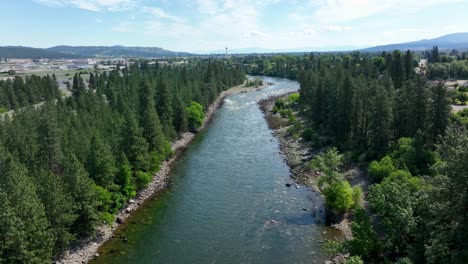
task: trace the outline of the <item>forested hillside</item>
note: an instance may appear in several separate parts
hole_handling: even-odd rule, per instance
[[[468,217],[467,213],[468,203],[468,134],[461,115],[454,116],[451,112],[447,88],[442,84],[429,84],[422,71],[420,75],[415,69],[418,64],[413,53],[396,51],[374,55],[354,53],[348,54],[327,54],[296,57],[281,56],[277,57],[247,58],[242,61],[249,73],[295,78],[301,83],[299,100],[277,101],[276,110],[289,117],[291,125],[290,133],[296,138],[301,136],[316,148],[331,148],[313,160],[309,165],[320,171],[319,187],[324,195],[328,209],[342,216],[346,212],[354,214],[352,226],[353,239],[347,241],[327,244],[327,249],[334,253],[350,253],[356,263],[383,263],[466,263],[468,259]],[[360,192],[351,188],[342,171],[350,162],[367,168],[367,180],[372,183],[365,198],[368,204],[365,210],[361,209],[358,202]],[[290,108],[294,101],[299,101],[299,116],[303,121],[294,116]]]
[[[93,235],[97,225],[114,222],[114,216],[123,205],[150,181],[154,172],[158,171],[160,164],[172,155],[169,142],[190,129],[196,129],[200,110],[206,109],[221,91],[244,82],[245,73],[237,66],[220,62],[201,60],[187,66],[165,67],[150,65],[143,61],[134,64],[127,70],[90,75],[89,88],[78,74],[73,78],[72,96],[64,99],[59,96],[57,83],[53,77],[29,77],[24,80],[18,77],[11,81],[0,82],[1,107],[17,110],[12,120],[7,117],[0,124],[0,263],[49,263],[75,240]],[[37,110],[30,106],[38,102],[45,102]]]

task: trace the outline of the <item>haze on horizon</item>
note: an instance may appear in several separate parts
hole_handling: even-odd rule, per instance
[[[436,37],[451,33],[468,31],[467,0],[348,0],[289,1],[281,0],[238,1],[230,0],[202,0],[192,1],[186,0],[162,1],[136,0],[19,0],[17,1],[1,1],[0,6],[1,13],[0,22],[5,26],[3,36],[0,40],[0,46],[18,45],[43,48],[59,45],[116,45],[161,47],[169,50],[193,52],[210,52],[228,47],[232,49],[258,48],[269,49],[297,49],[334,50],[356,48],[403,42]]]

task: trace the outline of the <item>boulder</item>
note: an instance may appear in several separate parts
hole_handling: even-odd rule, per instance
[[[287,187],[291,187],[291,184],[290,183],[286,183],[285,186]]]
[[[119,216],[120,217],[117,217],[116,221],[118,224],[122,224],[124,221],[123,217]]]

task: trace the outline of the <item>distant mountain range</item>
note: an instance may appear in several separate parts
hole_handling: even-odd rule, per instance
[[[417,41],[395,44],[384,45],[362,49],[360,51],[370,52],[374,52],[398,50],[428,50],[437,45],[439,50],[448,49],[461,49],[468,50],[468,32],[463,33],[455,33],[442,36],[437,38],[429,39],[425,39]]]
[[[63,58],[67,59],[74,58],[113,58],[117,57],[144,58],[175,57],[186,56],[191,56],[192,54],[185,52],[176,52],[167,50],[157,47],[136,47],[114,46],[57,46],[44,49],[19,46],[9,46],[5,47],[0,47],[0,58],[23,58],[38,59],[43,58],[56,59]]]
[[[17,46],[6,46],[4,47],[0,47],[0,58],[22,58],[35,59],[48,58],[52,59],[67,58],[76,58],[81,56],[60,53],[46,49]]]
[[[147,58],[174,57],[179,57],[194,56],[195,54],[184,52],[176,52],[167,50],[157,47],[137,47],[115,46],[57,46],[44,49],[19,46],[9,46],[5,47],[0,47],[0,58],[29,58],[33,59],[46,58],[56,59],[59,58],[110,58],[114,57]],[[457,33],[445,35],[434,39],[426,39],[417,41],[379,46],[360,49],[358,51],[367,52],[374,52],[389,51],[397,49],[402,50],[428,50],[437,45],[441,50],[446,49],[455,49],[468,50],[468,32],[464,33]],[[334,46],[336,47],[313,48],[291,49],[271,49],[253,48],[228,50],[228,54],[272,53],[305,53],[313,51],[319,52],[332,51],[345,51],[356,50],[356,48],[351,46]],[[211,54],[224,54],[225,50],[212,51]]]
[[[167,50],[157,47],[136,47],[114,46],[57,46],[46,49],[49,51],[76,56],[87,57],[134,57],[141,58],[164,57],[189,56],[192,54],[185,52],[176,52]]]
[[[257,48],[257,47],[237,49],[228,49],[228,54],[262,54],[283,53],[309,53],[312,51],[318,52],[335,51],[346,51],[355,50],[362,47],[352,46],[329,46],[327,47],[313,47],[293,48],[275,49]],[[212,54],[225,54],[227,50],[215,50],[209,53]]]

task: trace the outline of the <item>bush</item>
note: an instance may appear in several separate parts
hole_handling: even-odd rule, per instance
[[[356,256],[352,256],[348,259],[347,259],[345,263],[348,264],[364,264],[363,260],[360,257]]]
[[[307,128],[303,130],[302,134],[302,138],[306,141],[311,141],[314,135],[314,133],[312,129],[311,128]]]
[[[341,181],[337,181],[333,183],[328,187],[324,189],[325,200],[326,206],[335,210],[340,213],[344,212],[353,207],[355,204],[354,190],[350,185],[348,181],[343,180]]]
[[[373,177],[374,181],[375,182],[379,183],[385,178],[389,176],[390,176],[390,174],[396,170],[395,166],[393,165],[393,161],[391,157],[390,156],[386,156],[379,161],[372,161],[369,166],[368,170],[369,174]]]
[[[137,189],[142,189],[146,187],[149,183],[151,181],[151,177],[150,174],[140,171],[139,170],[136,174],[136,183]]]
[[[468,92],[468,87],[466,86],[459,86],[458,89],[458,91],[464,93]]]
[[[285,109],[283,108],[279,110],[279,112],[281,116],[281,117],[286,118],[288,118],[292,116],[293,115],[292,110],[288,108],[289,109]]]
[[[297,104],[299,102],[300,98],[300,97],[299,93],[294,93],[288,96],[288,102],[292,104]]]
[[[285,103],[283,99],[278,99],[275,103],[275,107],[279,110],[284,108],[285,107]]]
[[[201,126],[203,122],[205,114],[204,114],[202,105],[194,101],[192,101],[190,106],[186,108],[188,124],[190,131],[195,132],[197,128]]]
[[[326,240],[324,244],[322,245],[321,250],[327,255],[332,256],[337,254],[343,252],[345,248],[345,244],[341,242],[334,240]]]

